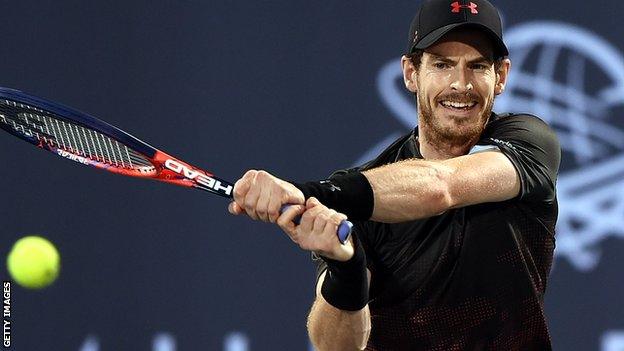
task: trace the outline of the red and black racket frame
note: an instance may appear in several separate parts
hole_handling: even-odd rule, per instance
[[[109,124],[97,118],[63,105],[37,97],[12,89],[0,87],[0,98],[34,107],[52,114],[55,118],[93,130],[105,135],[141,154],[153,164],[155,170],[149,171],[140,171],[128,168],[112,166],[99,160],[75,153],[69,149],[60,147],[59,143],[46,142],[29,133],[23,133],[0,122],[0,127],[6,131],[40,148],[57,154],[61,151],[74,154],[74,157],[65,157],[81,163],[123,175],[144,178],[149,178],[186,187],[191,187],[203,190],[228,198],[232,198],[233,184],[221,179],[206,171],[191,165],[161,151],[116,127]],[[209,187],[205,184],[215,183],[214,188]]]
[[[181,186],[200,189],[232,200],[234,184],[216,177],[212,174],[178,159],[161,151],[116,127],[97,118],[64,105],[31,95],[15,89],[0,87],[0,99],[2,99],[40,109],[58,119],[92,130],[96,131],[113,139],[144,156],[154,167],[140,169],[114,166],[94,158],[77,153],[67,147],[63,148],[57,143],[42,140],[26,130],[21,131],[0,122],[0,127],[9,133],[40,148],[80,163],[123,175],[157,180]],[[351,233],[353,224],[345,219],[338,227],[337,235],[342,244],[346,243]],[[284,205],[281,209],[282,213],[289,205]],[[294,222],[298,223],[300,218],[296,218]]]

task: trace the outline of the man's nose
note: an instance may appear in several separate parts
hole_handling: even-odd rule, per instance
[[[451,89],[461,93],[473,90],[473,85],[471,81],[469,73],[463,68],[457,67],[454,74],[451,85]]]

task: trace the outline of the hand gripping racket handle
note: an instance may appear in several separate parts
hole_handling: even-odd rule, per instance
[[[346,244],[347,241],[352,232],[353,224],[347,220],[343,220],[339,225],[337,231],[337,235],[339,240],[342,244]],[[288,209],[292,205],[283,205],[280,211],[281,214]],[[298,225],[300,222],[301,216],[298,216],[294,219],[294,223]]]

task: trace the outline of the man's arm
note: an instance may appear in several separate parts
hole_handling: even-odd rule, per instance
[[[251,218],[274,222],[297,244],[303,249],[314,252],[323,258],[327,264],[327,269],[318,280],[316,298],[307,321],[310,338],[318,350],[360,350],[365,348],[371,327],[369,311],[367,303],[370,273],[366,268],[366,259],[362,246],[352,237],[344,245],[340,243],[336,235],[337,227],[346,216],[326,207],[313,197],[305,201],[300,191],[293,186],[265,172],[259,171],[249,171],[235,184],[234,191],[235,202],[230,203],[229,210],[232,214],[247,213]],[[294,204],[280,214],[279,210],[282,204]],[[294,217],[301,215],[299,226],[293,223]],[[333,273],[326,279],[328,270]]]
[[[367,304],[363,309],[356,311],[347,311],[341,310],[333,306],[326,302],[321,293],[321,289],[327,270],[320,277],[317,283],[316,292],[316,298],[308,317],[307,327],[309,336],[316,350],[322,351],[327,350],[363,350],[366,346],[371,329],[370,312]],[[370,282],[370,271],[368,271],[368,279]]]
[[[374,208],[371,220],[389,223],[400,222],[429,217],[440,214],[450,209],[479,203],[503,201],[516,197],[520,191],[520,179],[511,161],[499,151],[487,151],[444,160],[434,161],[411,159],[368,170],[363,173],[371,185],[374,196]]]

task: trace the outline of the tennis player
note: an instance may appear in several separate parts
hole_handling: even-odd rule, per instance
[[[422,4],[411,25],[408,50],[401,60],[405,87],[417,98],[418,127],[392,144],[375,159],[360,167],[336,172],[327,180],[297,184],[282,180],[264,171],[249,171],[236,183],[229,211],[234,214],[246,214],[253,219],[277,223],[300,248],[311,251],[318,265],[317,294],[308,319],[309,336],[317,350],[551,350],[551,345],[543,304],[555,244],[554,229],[557,216],[556,181],[560,159],[560,148],[554,132],[538,117],[526,114],[492,113],[494,98],[504,92],[511,65],[502,36],[502,26],[498,11],[486,0],[457,1],[449,0],[427,0]],[[337,225],[347,217],[354,222],[354,232],[347,244],[341,245],[336,236]],[[280,215],[282,204],[296,204]],[[302,215],[299,226],[292,223],[296,215]]]

